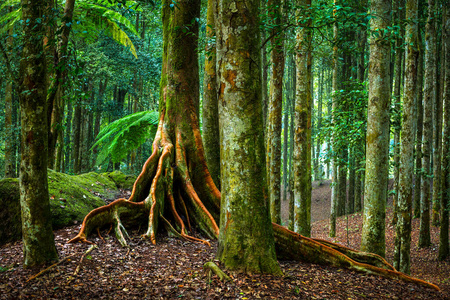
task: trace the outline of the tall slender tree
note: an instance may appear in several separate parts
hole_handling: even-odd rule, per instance
[[[20,176],[20,196],[22,227],[22,235],[24,255],[24,267],[30,267],[47,263],[58,259],[52,230],[47,177],[47,156],[48,138],[46,72],[46,62],[44,54],[44,38],[48,21],[46,9],[49,5],[49,0],[22,0],[22,12],[24,41],[20,66],[20,74],[19,97],[21,113],[21,153]]]
[[[5,150],[5,177],[16,177],[16,158],[14,138],[15,134],[15,125],[13,121],[13,117],[15,113],[14,109],[13,100],[13,82],[14,74],[9,74],[10,76],[6,82],[5,89],[5,127],[6,137],[4,146]],[[14,41],[13,36],[13,28],[9,28],[8,35],[6,46],[11,54],[13,46]],[[9,10],[12,11],[12,8]]]
[[[421,199],[419,241],[419,247],[427,247],[431,245],[430,228],[430,207],[431,193],[430,188],[432,175],[431,160],[433,135],[432,124],[432,117],[433,107],[436,97],[436,78],[435,74],[436,68],[436,42],[435,21],[436,5],[434,0],[428,0],[428,16],[426,25],[425,42],[425,66],[424,89],[423,110],[424,108],[422,147],[422,164],[423,172],[421,184]]]
[[[298,28],[296,40],[296,66],[297,70],[296,81],[295,122],[294,121],[295,130],[293,160],[295,206],[294,210],[295,226],[294,224],[295,231],[305,236],[310,236],[311,232],[311,146],[311,92],[310,85],[311,69],[308,67],[311,36],[310,30],[305,26],[309,21]],[[297,21],[302,16],[311,4],[311,0],[301,0],[298,2],[299,8],[297,14]]]
[[[366,172],[364,198],[364,213],[362,235],[361,250],[385,256],[385,220],[386,192],[388,173],[389,145],[389,115],[390,93],[390,45],[387,35],[390,24],[391,0],[373,0],[370,5],[370,10],[373,16],[370,20],[371,38],[369,64],[369,97],[366,146]]]
[[[337,202],[338,198],[338,193],[337,189],[338,185],[338,166],[336,157],[337,141],[337,132],[335,129],[332,134],[331,141],[332,148],[331,149],[332,152],[331,157],[331,192],[330,225],[330,229],[329,233],[330,237],[335,237],[336,233]],[[331,109],[332,116],[332,120],[333,124],[336,124],[337,103],[338,82],[339,74],[339,52],[337,43],[338,39],[338,22],[335,22],[333,26],[333,39],[334,43],[333,50],[333,60],[332,83],[332,111]]]
[[[418,64],[417,86],[418,86],[416,91],[417,95],[417,99],[416,103],[417,107],[417,129],[416,133],[415,162],[415,181],[414,188],[413,211],[413,218],[420,218],[421,189],[422,173],[422,147],[423,125],[423,77],[424,70],[423,66],[424,64],[423,59],[424,61],[423,45],[420,30],[418,32],[419,53]]]
[[[450,9],[444,6],[443,38],[443,41],[445,48],[443,60],[444,62],[443,68],[444,72],[444,88],[443,92],[444,108],[444,122],[443,126],[444,128],[443,139],[442,176],[441,180],[442,188],[441,211],[440,234],[440,238],[438,258],[442,260],[450,256],[449,237],[449,221],[450,199]]]
[[[416,107],[417,95],[416,91],[417,87],[417,76],[419,44],[417,32],[418,28],[418,0],[407,0],[406,5],[406,20],[408,20],[406,27],[406,58],[405,83],[403,105],[402,128],[399,173],[399,195],[397,203],[397,215],[398,217],[396,225],[394,264],[395,268],[406,274],[410,274],[410,255],[411,233],[412,207],[412,176],[414,169],[414,141],[416,129]]]
[[[266,159],[268,183],[269,188],[270,210],[272,222],[281,224],[281,217],[280,213],[281,209],[281,144],[283,85],[284,67],[285,63],[284,48],[284,35],[281,29],[281,22],[283,18],[282,13],[282,7],[283,1],[279,0],[268,0],[268,8],[272,26],[271,35],[272,50],[271,54],[272,66],[272,71],[270,77],[270,86],[267,122],[268,130],[266,140]]]

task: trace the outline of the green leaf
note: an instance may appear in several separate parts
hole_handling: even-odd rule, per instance
[[[109,156],[114,163],[119,162],[125,158],[128,153],[136,149],[144,143],[148,138],[152,139],[156,133],[159,120],[159,116],[158,112],[152,111],[144,111],[128,115],[111,123],[102,129],[98,134],[96,143],[92,146],[101,149],[98,155],[96,163],[97,165],[101,165]]]

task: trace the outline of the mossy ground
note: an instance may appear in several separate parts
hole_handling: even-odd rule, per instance
[[[117,171],[106,173],[98,173],[92,172],[79,175],[70,175],[56,172],[52,170],[48,170],[48,180],[53,229],[61,228],[68,225],[72,225],[75,221],[81,222],[88,213],[93,209],[105,204],[104,199],[114,199],[119,192],[119,189],[131,189],[135,178]],[[0,230],[0,244],[20,239],[21,235],[21,231],[19,193],[19,184],[17,178],[0,180],[0,204],[2,208],[0,212],[0,226],[6,230]]]

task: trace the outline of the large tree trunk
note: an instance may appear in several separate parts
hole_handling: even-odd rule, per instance
[[[422,163],[423,173],[421,185],[421,199],[419,239],[419,247],[427,247],[431,245],[430,228],[430,206],[431,190],[430,192],[432,170],[431,165],[432,143],[433,138],[432,121],[433,104],[436,97],[435,81],[436,55],[436,36],[434,23],[435,23],[436,4],[434,0],[428,0],[428,17],[426,25],[426,34],[425,41],[426,45],[425,58],[424,98],[423,106],[424,112],[423,128]]]
[[[24,257],[24,267],[30,267],[47,263],[56,260],[58,257],[53,237],[47,180],[47,153],[48,139],[46,74],[46,63],[44,54],[43,39],[45,33],[46,23],[42,22],[45,10],[49,1],[30,0],[22,2],[22,19],[27,21],[23,25],[24,41],[20,66],[20,75],[19,96],[21,112],[21,151],[20,178],[20,196],[22,227],[22,233]]]
[[[389,149],[389,126],[390,80],[389,72],[390,50],[389,44],[382,35],[372,41],[370,46],[369,79],[369,96],[366,147],[366,176],[364,198],[365,198],[364,209],[364,215],[361,247],[362,251],[375,253],[381,256],[385,256],[385,220],[386,192],[388,173]],[[370,19],[370,28],[385,31],[390,24],[390,18],[391,4],[390,0],[372,0],[370,10],[375,17]]]
[[[414,170],[414,147],[416,127],[417,76],[419,46],[417,33],[418,27],[416,21],[418,18],[418,0],[408,0],[406,4],[406,19],[412,21],[407,24],[406,31],[406,58],[405,81],[403,106],[402,129],[399,174],[399,196],[396,205],[397,216],[395,242],[394,263],[394,267],[404,273],[409,274],[410,270],[411,227],[412,213],[412,182]]]
[[[204,236],[215,239],[219,237],[219,257],[226,267],[255,272],[281,273],[275,258],[275,240],[280,257],[349,268],[361,272],[418,283],[437,289],[438,287],[397,272],[381,258],[328,242],[306,238],[274,223],[270,224],[266,188],[260,88],[258,80],[260,69],[252,66],[259,61],[257,7],[258,0],[247,4],[248,13],[240,3],[220,1],[221,23],[218,53],[221,78],[221,92],[219,100],[222,154],[222,194],[216,188],[207,169],[197,116],[198,98],[198,73],[196,51],[196,25],[190,27],[190,31],[183,33],[184,24],[191,24],[191,20],[199,15],[199,0],[191,0],[179,3],[172,11],[167,0],[163,4],[164,43],[163,70],[161,84],[160,122],[154,141],[152,154],[145,164],[135,183],[130,199],[120,199],[90,212],[83,222],[80,232],[70,242],[87,242],[87,235],[96,228],[112,223],[119,241],[126,246],[126,231],[122,221],[141,223],[143,217],[148,217],[148,227],[144,236],[156,243],[156,233],[159,220],[163,221],[167,230],[190,241],[209,243],[204,240],[188,235],[187,229],[196,226]],[[217,223],[221,205],[221,228],[220,237]],[[239,46],[248,46],[242,51],[228,51]],[[247,30],[236,35],[237,28]],[[251,91],[252,98],[247,97],[247,91]],[[264,242],[256,241],[256,237],[261,238]],[[243,22],[251,22],[246,28]],[[231,130],[230,121],[236,130]]]
[[[271,35],[272,50],[271,54],[272,60],[272,70],[270,80],[270,87],[268,113],[266,145],[266,153],[267,177],[269,189],[269,196],[271,221],[281,225],[281,134],[283,91],[283,82],[285,58],[284,55],[284,35],[281,30],[282,10],[282,1],[278,0],[269,0],[268,4],[269,14],[271,17],[272,26]]]
[[[244,3],[227,0],[221,0],[219,4],[218,14],[219,34],[217,54],[220,77],[219,112],[221,151],[221,184],[222,190],[218,257],[225,267],[251,273],[261,273],[282,274],[276,259],[272,227],[270,225],[269,207],[265,167],[265,155],[260,87],[258,79],[260,75],[259,62],[259,47],[260,43],[258,10],[259,0],[248,1]]]

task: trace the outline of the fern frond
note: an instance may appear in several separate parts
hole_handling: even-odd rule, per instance
[[[129,47],[133,55],[137,58],[137,54],[134,45],[128,35],[119,27],[118,22],[122,25],[128,30],[138,37],[140,37],[134,26],[130,21],[119,13],[106,7],[102,6],[86,1],[79,1],[78,4],[80,7],[86,11],[93,12],[95,15],[100,17],[101,22],[94,20],[94,24],[102,26],[101,27],[106,30],[107,34],[113,38],[117,42],[121,44],[126,47]]]
[[[136,149],[144,143],[149,138],[153,139],[156,132],[159,120],[158,112],[152,111],[145,111],[136,113],[126,116],[111,123],[101,130],[96,139],[97,140],[92,148],[96,147],[100,149],[97,158],[96,164],[101,165],[109,156],[114,163],[119,162],[125,158],[128,153]]]
[[[6,32],[11,28],[12,28],[17,21],[20,20],[21,16],[22,9],[20,8],[19,8],[15,10],[4,15],[5,16],[0,17],[0,24],[7,22],[7,24],[6,24],[0,28],[0,34],[2,34]]]
[[[116,23],[109,20],[109,19],[105,19],[108,25],[106,29],[107,29],[110,36],[117,42],[121,44],[126,47],[129,47],[132,53],[137,60],[137,53],[133,43],[132,42],[126,33],[122,30],[120,28]]]
[[[6,7],[12,6],[13,7],[19,4],[20,4],[20,0],[5,0],[0,6],[0,10],[2,10]]]

